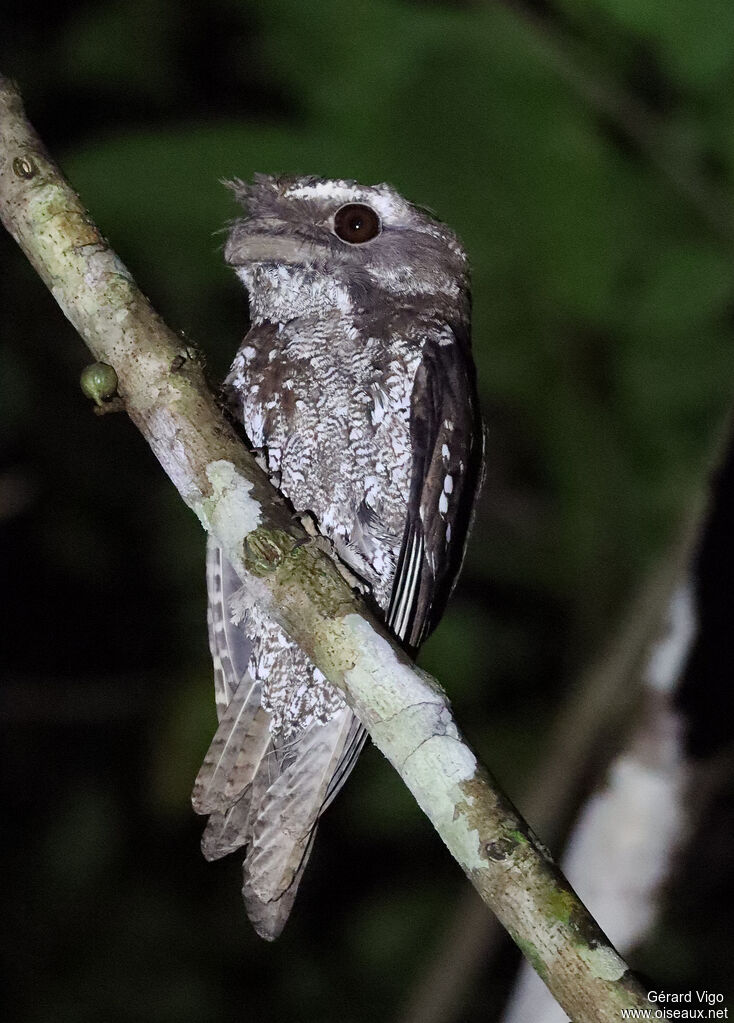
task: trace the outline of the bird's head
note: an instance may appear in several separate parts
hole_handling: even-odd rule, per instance
[[[430,296],[454,302],[469,287],[466,255],[455,234],[427,211],[406,201],[388,184],[364,186],[352,181],[299,177],[291,178],[256,175],[252,184],[237,180],[229,184],[246,211],[246,216],[233,222],[225,247],[225,258],[236,270],[251,293],[259,288],[282,287],[297,278],[301,282],[328,279],[345,290],[354,309],[373,302],[376,294],[406,302]]]

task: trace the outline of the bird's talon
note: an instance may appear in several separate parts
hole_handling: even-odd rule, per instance
[[[296,522],[303,528],[310,538],[314,539],[323,536],[320,532],[316,521],[312,513],[308,511],[296,512],[291,517],[292,521]]]

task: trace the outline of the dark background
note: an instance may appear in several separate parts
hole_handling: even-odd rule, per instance
[[[734,4],[702,0],[557,0],[553,3],[460,3],[212,0],[200,5],[161,0],[43,4],[5,0],[0,15],[0,70],[18,79],[32,120],[103,230],[169,324],[203,347],[213,380],[222,377],[245,328],[246,298],[222,260],[222,227],[237,211],[219,179],[261,171],[388,180],[409,198],[433,208],[463,237],[473,262],[475,351],[489,440],[488,475],[461,583],[421,662],[444,682],[468,737],[512,795],[531,778],[555,706],[572,691],[616,625],[651,561],[666,549],[705,474],[732,392],[734,301],[730,191],[734,170]],[[215,725],[206,631],[202,532],[124,414],[95,418],[77,386],[86,351],[8,236],[0,235],[0,542],[4,579],[1,696],[3,837],[0,864],[8,901],[1,928],[12,1023],[278,1021],[395,1019],[450,917],[465,882],[393,771],[371,747],[325,819],[292,919],[275,946],[254,937],[240,903],[238,861],[204,864],[197,847],[202,824],[189,809],[189,790]],[[699,870],[678,879],[656,939],[635,961],[661,988],[726,990],[731,953],[729,846],[722,844]],[[509,950],[475,982],[457,1020],[494,1019],[515,962]],[[707,715],[720,720],[730,673],[719,666],[707,681]],[[712,598],[727,633],[728,575]]]

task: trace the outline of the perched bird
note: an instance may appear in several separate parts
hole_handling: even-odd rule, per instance
[[[470,343],[470,297],[466,255],[453,232],[385,184],[367,187],[353,181],[257,176],[252,184],[236,181],[231,186],[247,215],[232,224],[224,254],[249,292],[250,326],[224,383],[225,398],[272,482],[315,527],[382,610],[388,627],[412,654],[438,622],[460,568],[482,461],[482,437]],[[273,940],[284,927],[310,851],[318,819],[344,782],[367,735],[341,695],[266,613],[254,607],[239,615],[232,604],[242,584],[215,541],[210,539],[207,556],[208,616],[219,726],[193,790],[194,809],[210,815],[201,843],[206,858],[215,859],[246,845],[243,893],[247,913],[260,936]]]

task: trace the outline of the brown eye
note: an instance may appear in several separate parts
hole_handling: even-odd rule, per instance
[[[381,230],[380,218],[374,210],[366,205],[355,203],[343,205],[334,215],[334,230],[337,236],[348,243],[357,244],[369,241],[378,235]]]

